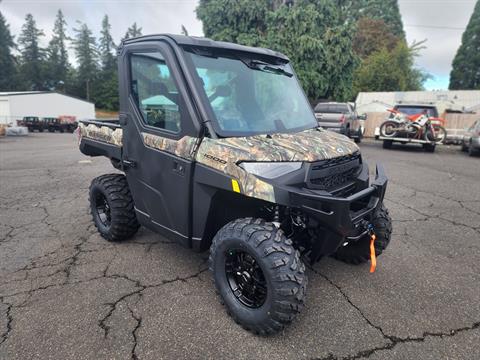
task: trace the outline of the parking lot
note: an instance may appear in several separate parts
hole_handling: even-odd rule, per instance
[[[85,157],[78,151],[76,139],[72,134],[34,133],[27,137],[0,138],[0,359],[178,359],[233,359],[471,359],[480,358],[480,171],[480,158],[469,157],[454,147],[439,147],[433,155],[415,147],[384,150],[379,142],[367,141],[361,144],[363,155],[373,168],[374,162],[383,162],[390,180],[385,200],[393,219],[394,233],[390,247],[378,260],[377,272],[369,274],[369,265],[352,266],[327,258],[308,271],[309,281],[306,307],[294,323],[280,334],[267,338],[255,336],[243,330],[230,319],[216,297],[206,265],[207,254],[197,254],[143,228],[133,240],[121,243],[108,243],[98,235],[90,219],[87,197],[90,182],[95,176],[114,171],[107,159]]]

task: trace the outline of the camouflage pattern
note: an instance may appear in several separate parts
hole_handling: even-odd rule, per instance
[[[192,160],[194,157],[194,151],[197,138],[185,136],[178,140],[175,140],[147,133],[141,133],[144,144],[148,147],[174,154],[182,158]]]
[[[285,134],[274,134],[270,136],[261,135],[248,137],[240,137],[217,139],[204,138],[195,157],[198,162],[221,171],[238,180],[243,194],[268,201],[274,202],[273,186],[246,172],[236,164],[240,161],[272,162],[277,161],[303,161],[310,162],[342,156],[352,154],[359,150],[356,144],[345,136],[320,129],[310,129],[299,133]]]
[[[122,145],[123,132],[121,128],[113,129],[109,127],[105,126],[99,126],[92,124],[86,125],[80,122],[78,126],[80,136],[91,139],[108,143],[119,146],[123,146]]]

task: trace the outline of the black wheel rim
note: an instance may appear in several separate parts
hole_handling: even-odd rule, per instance
[[[250,308],[259,308],[264,304],[267,296],[267,284],[262,270],[255,258],[245,251],[238,249],[233,250],[228,250],[226,254],[225,269],[228,282],[231,290],[235,297],[244,305]]]
[[[97,217],[104,227],[109,227],[111,223],[111,211],[110,207],[106,198],[103,194],[100,193],[96,195],[95,199],[95,203],[97,215]]]

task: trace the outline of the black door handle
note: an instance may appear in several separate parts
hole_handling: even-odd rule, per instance
[[[185,168],[183,164],[179,163],[176,161],[174,161],[173,166],[173,172],[179,175],[184,176],[185,174]]]

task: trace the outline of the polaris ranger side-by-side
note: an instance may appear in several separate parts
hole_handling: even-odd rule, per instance
[[[141,225],[175,240],[196,251],[210,250],[209,266],[221,300],[234,320],[246,329],[262,335],[275,333],[291,322],[304,305],[307,282],[304,261],[315,262],[328,254],[350,263],[360,263],[375,259],[389,244],[391,233],[391,220],[383,204],[387,180],[381,166],[377,165],[376,176],[370,183],[368,167],[356,144],[346,137],[320,128],[286,56],[273,51],[198,38],[170,35],[154,35],[125,40],[118,50],[120,101],[119,122],[81,121],[79,125],[80,149],[85,155],[109,157],[114,167],[124,172],[100,176],[93,180],[90,189],[90,201],[93,220],[101,235],[109,241],[120,241],[133,236]]]

